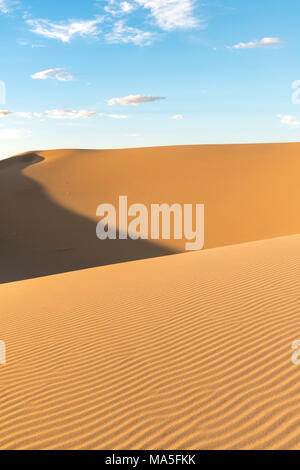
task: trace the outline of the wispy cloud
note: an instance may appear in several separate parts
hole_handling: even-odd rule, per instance
[[[129,119],[129,116],[128,115],[116,114],[111,114],[99,113],[99,116],[102,117],[108,117],[114,119]]]
[[[268,47],[278,45],[284,42],[279,38],[261,38],[263,39],[248,42],[248,43],[241,42],[233,46],[228,46],[228,48],[237,49],[248,49],[264,47]]]
[[[129,95],[124,97],[118,98],[113,98],[108,101],[108,105],[112,106],[117,104],[122,105],[127,105],[136,106],[140,104],[163,100],[166,98],[164,97],[157,96],[139,95]]]
[[[129,119],[129,116],[125,115],[115,114],[109,114],[107,115],[109,118],[116,119]]]
[[[145,8],[148,9],[160,28],[164,30],[185,29],[193,28],[199,25],[199,20],[194,16],[195,2],[194,0],[136,0],[136,3]]]
[[[15,112],[14,114],[15,116],[27,119],[30,119],[32,116],[30,112]]]
[[[48,117],[54,119],[68,119],[72,120],[77,119],[84,119],[89,118],[95,115],[96,113],[92,111],[82,110],[72,110],[64,109],[62,110],[46,110],[44,114]]]
[[[45,45],[41,44],[29,44],[28,42],[21,39],[19,39],[18,41],[17,39],[17,44],[18,42],[19,46],[26,47],[30,47],[34,49],[35,48],[42,48],[46,47]]]
[[[56,39],[61,41],[64,43],[69,43],[73,38],[77,36],[84,37],[97,37],[100,32],[98,25],[103,22],[103,17],[96,17],[95,19],[87,21],[83,20],[74,21],[70,20],[65,23],[54,23],[49,20],[45,19],[31,19],[27,20],[32,32],[43,37]]]
[[[180,29],[189,29],[197,27],[204,26],[203,21],[196,17],[196,8],[197,0],[132,0],[128,1],[114,0],[103,0],[107,3],[103,10],[108,14],[105,17],[105,26],[110,25],[112,18],[122,17],[126,16],[126,21],[123,19],[117,21],[112,28],[105,36],[108,42],[115,43],[132,43],[138,45],[148,45],[157,37],[157,31],[153,30],[153,26],[158,26],[159,30],[170,31]],[[138,9],[139,11],[139,16],[144,25],[147,22],[152,25],[152,31],[144,31],[144,28],[128,26],[127,23],[130,13]],[[103,2],[98,0],[98,6]]]
[[[5,13],[10,13],[14,6],[17,6],[18,2],[18,0],[0,0],[0,12]]]
[[[129,119],[130,116],[122,114],[115,114],[97,113],[93,111],[83,110],[56,109],[54,110],[47,110],[43,112],[17,112],[6,110],[0,110],[0,119],[9,116],[14,116],[27,119],[36,118],[67,119],[72,120],[89,118],[97,115],[100,117],[107,117],[113,119],[118,119],[122,120]]]
[[[131,2],[131,3],[126,1],[122,1],[120,4],[121,11],[124,13],[127,13],[135,9],[135,5]]]
[[[0,110],[0,118],[5,117],[9,115],[13,114],[13,112],[6,110]]]
[[[180,114],[177,114],[171,117],[173,118],[171,119],[176,120],[180,120],[184,119],[184,116]]]
[[[133,27],[127,26],[123,20],[119,20],[121,21],[116,22],[113,27],[111,32],[105,35],[107,41],[111,43],[132,43],[136,45],[150,45],[154,38],[154,33],[149,32]]]
[[[8,13],[9,11],[8,3],[7,0],[0,0],[0,12],[4,13]]]
[[[104,7],[104,10],[108,13],[114,16],[122,15],[127,14],[137,8],[137,4],[132,2],[124,1],[119,2],[114,0],[109,0],[109,4]]]
[[[280,123],[293,127],[300,127],[300,121],[295,120],[293,116],[289,115],[279,115],[277,116],[280,120]]]
[[[66,21],[54,22],[48,19],[27,19],[26,22],[30,27],[32,32],[40,36],[58,40],[64,43],[68,43],[76,37],[97,37],[101,35],[103,39],[110,43],[130,43],[136,45],[147,45],[151,44],[158,34],[157,28],[152,28],[156,24],[160,30],[169,31],[179,29],[190,29],[204,24],[196,17],[195,10],[197,0],[103,0],[96,3],[103,8],[103,1],[107,3],[104,7],[102,16],[98,16],[90,20],[74,20],[70,19]],[[131,13],[136,10],[139,10],[138,21],[145,25],[145,20],[152,18],[152,21],[148,22],[153,25],[150,30],[145,30],[143,26],[133,26],[128,23]],[[98,26],[102,23],[101,30]]]
[[[6,117],[9,116],[15,116],[23,118],[30,119],[32,116],[30,112],[15,112],[7,110],[0,110],[0,118]]]
[[[49,79],[55,79],[59,81],[72,81],[73,77],[66,69],[62,68],[57,68],[53,69],[50,69],[38,72],[32,75],[31,78],[36,79],[44,80]]]

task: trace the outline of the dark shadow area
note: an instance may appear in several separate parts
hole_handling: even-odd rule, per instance
[[[176,253],[147,240],[110,240],[100,241],[96,236],[96,222],[64,208],[57,204],[47,195],[42,186],[21,172],[27,167],[45,160],[34,152],[23,155],[0,161],[0,283],[5,283],[66,272],[124,262],[168,255]]]

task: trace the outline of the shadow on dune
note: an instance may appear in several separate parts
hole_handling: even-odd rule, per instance
[[[22,170],[31,165],[39,163],[45,159],[34,153],[23,154],[0,162],[0,262],[0,283],[4,283],[93,267],[173,254],[174,252],[146,240],[112,240],[100,241],[96,236],[96,222],[62,207],[52,200],[40,184],[23,174]]]

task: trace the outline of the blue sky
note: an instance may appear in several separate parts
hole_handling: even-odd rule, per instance
[[[300,3],[293,0],[205,0],[58,0],[47,1],[33,0],[0,0],[0,61],[0,159],[27,150],[58,148],[114,148],[167,145],[294,141],[300,141],[300,92],[300,82],[292,87],[293,83],[300,79]]]

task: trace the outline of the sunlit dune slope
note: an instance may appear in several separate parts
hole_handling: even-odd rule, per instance
[[[121,150],[89,151],[55,151],[38,153],[46,158],[45,163],[28,168],[25,173],[43,185],[59,203],[96,221],[95,207],[102,202],[110,202],[117,205],[118,195],[127,195],[129,203],[139,202],[148,205],[155,203],[204,203],[206,207],[206,248],[257,240],[284,235],[300,233],[300,196],[299,185],[300,163],[300,144],[258,144],[250,145],[184,146]],[[184,241],[173,240],[159,242],[171,248],[184,251]]]
[[[7,366],[0,366],[0,449],[141,449],[300,448],[299,421],[300,368],[291,363],[291,343],[300,337],[300,236],[287,237],[86,270],[19,282],[0,286],[1,306],[1,338],[7,344]]]
[[[0,282],[7,282],[91,267],[172,254],[185,251],[185,240],[162,240],[155,242],[148,240],[109,240],[100,242],[95,235],[97,206],[102,203],[111,203],[117,206],[119,195],[127,195],[129,204],[142,203],[149,207],[153,203],[205,203],[205,248],[209,248],[300,233],[300,196],[299,185],[300,163],[300,144],[192,146],[99,151],[67,150],[28,153],[0,162],[0,198],[2,202],[0,209]]]

